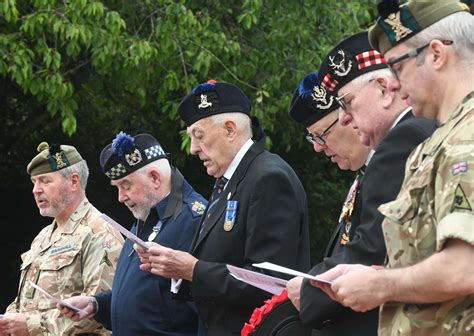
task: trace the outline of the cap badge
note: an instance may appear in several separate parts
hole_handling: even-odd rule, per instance
[[[60,152],[54,154],[54,158],[56,162],[56,166],[58,170],[59,169],[64,167],[68,164],[67,163],[63,161],[62,157],[62,153]]]
[[[207,95],[202,94],[200,95],[201,101],[201,102],[198,106],[199,109],[210,107],[212,107],[212,102],[208,102],[207,99]]]
[[[313,87],[313,91],[311,95],[311,96],[315,102],[316,101],[317,103],[316,106],[321,109],[326,109],[330,108],[333,102],[334,98],[333,95],[329,96],[329,102],[328,102],[326,89],[322,86],[321,85],[317,85]],[[322,102],[320,103],[322,104],[318,103],[318,102]]]
[[[383,21],[390,25],[393,30],[395,34],[395,39],[398,43],[400,40],[413,32],[410,28],[404,26],[401,22],[401,13],[399,10],[398,12],[389,14],[387,18]]]
[[[125,159],[127,163],[131,166],[133,166],[141,162],[142,160],[142,156],[138,149],[135,149],[134,151],[128,154],[125,154]]]
[[[342,77],[347,75],[350,71],[352,67],[352,61],[348,60],[346,64],[346,56],[343,50],[338,50],[337,54],[341,56],[342,58],[336,63],[334,62],[336,55],[334,56],[329,56],[329,66],[334,70],[335,74]]]

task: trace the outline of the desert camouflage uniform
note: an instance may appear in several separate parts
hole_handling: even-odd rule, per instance
[[[442,249],[447,239],[456,238],[474,245],[474,216],[472,208],[474,204],[474,92],[471,92],[455,110],[447,122],[442,125],[429,139],[415,149],[407,162],[404,182],[398,197],[395,201],[380,206],[379,210],[386,216],[383,227],[389,260],[387,265],[392,268],[404,267],[416,264]],[[379,335],[385,336],[406,335],[428,335],[432,336],[443,335],[474,335],[474,294],[454,300],[433,304],[409,304],[388,302],[381,307]]]
[[[74,295],[91,295],[104,290],[110,290],[119,254],[123,244],[123,239],[120,233],[109,226],[106,222],[99,218],[100,212],[84,198],[81,203],[65,225],[62,232],[51,241],[53,231],[56,226],[55,222],[43,229],[33,241],[30,250],[22,255],[21,275],[18,296],[7,308],[7,313],[24,313],[27,318],[27,325],[30,335],[68,335],[91,332],[101,335],[110,335],[110,332],[105,329],[98,323],[91,319],[86,319],[80,322],[74,322],[64,317],[60,317],[55,303],[48,299],[30,285],[30,281],[35,283],[54,296],[60,298],[67,298]]]

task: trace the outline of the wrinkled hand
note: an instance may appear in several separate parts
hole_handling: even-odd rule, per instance
[[[23,336],[29,336],[29,332],[27,326],[26,319],[26,315],[18,313],[6,313],[0,320],[0,335]]]
[[[300,298],[301,288],[303,280],[303,278],[301,277],[295,277],[288,282],[286,287],[288,293],[288,297],[299,312],[300,310],[300,302],[301,304]]]
[[[68,318],[76,322],[80,321],[84,319],[92,316],[93,311],[93,307],[88,296],[74,296],[63,301],[82,310],[81,312],[77,312],[65,306],[58,304],[56,309],[59,309],[61,315],[63,315]]]
[[[189,253],[164,247],[155,243],[147,243],[150,250],[146,251],[138,245],[134,244],[134,248],[139,255],[141,263],[140,268],[143,271],[152,272],[150,273],[168,278],[181,279],[192,281],[194,267],[198,260]]]
[[[355,311],[364,312],[370,310],[383,304],[390,288],[384,280],[384,272],[373,267],[358,265],[337,265],[336,267],[318,276],[320,279],[332,281],[331,285],[311,280],[311,285],[319,288],[326,292],[333,300],[337,301],[343,305],[349,307]]]

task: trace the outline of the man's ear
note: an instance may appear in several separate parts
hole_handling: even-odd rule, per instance
[[[381,77],[376,78],[376,83],[378,86],[382,96],[382,107],[386,109],[387,108],[389,108],[392,104],[395,98],[395,91],[391,90],[389,90],[389,78],[383,76],[379,76]]]
[[[226,133],[227,136],[230,141],[234,141],[237,136],[237,127],[235,122],[231,120],[227,120],[226,122],[225,120],[224,126]]]
[[[70,185],[73,191],[77,190],[81,188],[80,181],[80,177],[78,173],[76,172],[75,172],[70,175],[69,180]]]
[[[449,46],[445,45],[442,41],[435,39],[430,42],[429,49],[431,53],[427,55],[428,60],[432,63],[434,69],[439,70],[447,63],[448,56],[448,52],[447,48],[451,48]]]
[[[149,175],[155,188],[158,188],[161,184],[161,176],[160,172],[156,169],[152,169],[149,171]]]

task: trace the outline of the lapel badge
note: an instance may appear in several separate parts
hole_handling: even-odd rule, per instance
[[[350,71],[352,67],[352,60],[347,59],[347,63],[346,60],[346,56],[343,50],[338,50],[337,55],[331,56],[329,56],[329,66],[333,69],[335,74],[341,77],[343,77],[347,75]],[[335,63],[335,59],[338,55],[340,56],[336,62]]]
[[[395,34],[395,38],[397,42],[400,41],[400,40],[413,32],[410,28],[404,26],[401,21],[401,13],[399,10],[398,12],[389,14],[387,18],[383,21],[385,22],[389,25],[390,25]]]
[[[133,166],[141,162],[142,160],[142,156],[139,150],[137,149],[134,150],[134,151],[128,154],[125,154],[125,159],[130,166]]]
[[[232,230],[234,225],[235,225],[236,215],[238,206],[238,202],[236,201],[229,201],[231,200],[227,201],[227,206],[225,218],[224,225],[223,227],[226,232],[228,232]]]
[[[212,102],[208,102],[207,99],[207,95],[201,94],[200,96],[201,102],[198,106],[199,109],[210,107],[212,107]]]

